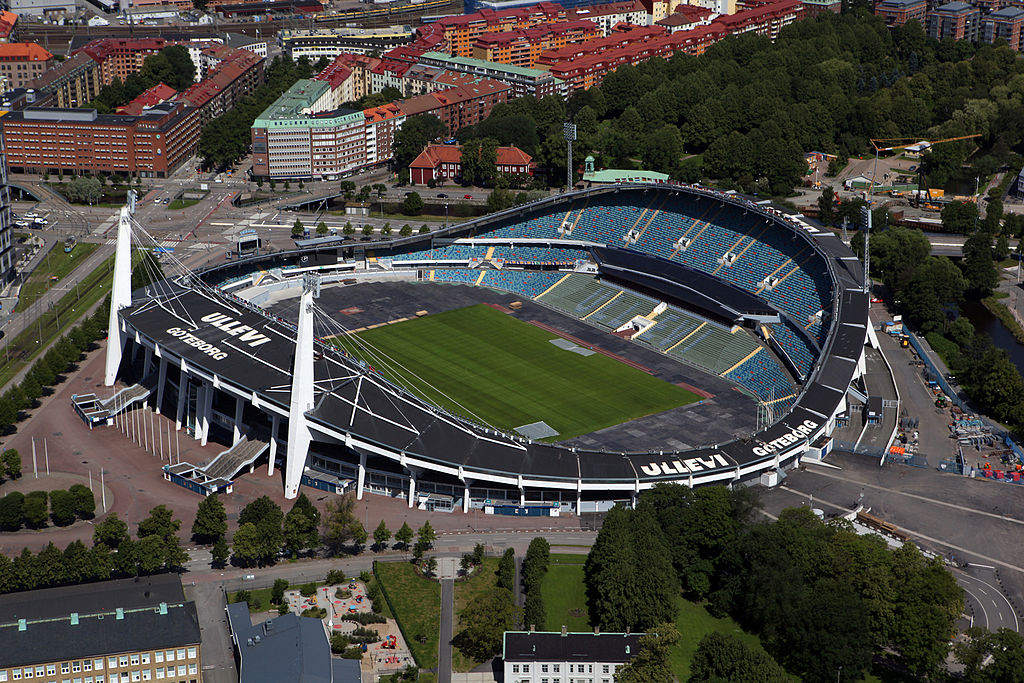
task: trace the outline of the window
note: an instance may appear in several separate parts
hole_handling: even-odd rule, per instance
[[[132,666],[138,666],[140,661],[140,657],[138,654],[134,654],[130,656],[130,662]]]
[[[8,677],[8,672],[5,670],[0,670],[0,683],[3,683],[7,681]]]
[[[609,672],[609,665],[606,664],[602,666],[602,673],[604,674],[608,674]]]
[[[117,658],[115,657],[109,657],[108,660],[108,666],[111,668],[116,668],[117,666]]]
[[[95,683],[104,683],[104,676],[96,676],[95,679]]]
[[[188,664],[188,671],[190,675],[193,675],[198,673],[198,671],[197,664],[193,663],[189,663],[191,664]]]
[[[180,677],[185,676],[187,671],[186,665],[182,664],[179,664],[177,668],[177,675]]]
[[[93,677],[89,676],[88,676],[84,678],[84,683],[93,683]]]
[[[65,662],[61,664],[61,672],[62,674],[66,674],[70,673],[70,664],[66,662]]]
[[[131,672],[131,679],[133,682],[137,682],[141,680],[141,672],[137,670]]]
[[[529,664],[525,664],[522,666],[523,672],[524,673],[529,673],[530,671],[530,666]]]
[[[162,667],[157,667],[155,670],[157,679],[163,679],[164,677],[164,668]]]
[[[141,656],[141,663],[144,664],[149,664],[150,662],[150,654],[148,653],[143,653]]]
[[[169,650],[165,652],[165,657],[167,662],[173,662],[175,658],[174,656],[174,652],[173,650]]]
[[[127,656],[120,656],[119,659],[119,666],[123,668],[123,667],[127,667],[129,663],[129,657]]]
[[[83,670],[87,672],[92,671],[93,667],[93,661],[91,660],[87,660],[83,661]]]
[[[154,659],[155,663],[162,663],[164,660],[164,654],[162,651],[158,651],[154,653]]]
[[[56,665],[54,664],[50,664],[48,665],[47,666],[47,672],[46,672],[48,676],[55,676],[56,674]]]
[[[541,664],[541,673],[548,673],[549,668],[549,664]]]
[[[557,664],[557,663],[552,665],[553,671],[553,673],[560,673],[560,664]]]
[[[512,672],[516,674],[520,672],[520,668],[517,664],[512,666]],[[4,672],[4,679],[2,680],[6,680],[6,672]]]
[[[151,680],[152,676],[152,671],[149,669],[145,669],[143,670],[142,671],[142,679],[143,681],[147,681]]]
[[[188,647],[187,657],[191,659],[193,659],[197,657],[197,648],[195,647],[190,647],[189,649]]]
[[[20,669],[16,669],[12,670],[12,679],[15,680],[21,680],[22,676],[22,673]]]
[[[82,668],[82,662],[80,661],[71,662],[72,672],[77,673],[81,672]]]

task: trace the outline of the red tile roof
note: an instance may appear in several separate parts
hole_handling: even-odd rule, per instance
[[[16,42],[0,44],[0,61],[47,61],[52,59],[53,55],[46,49],[34,42]]]
[[[117,113],[133,115],[141,115],[144,109],[166,101],[174,97],[178,93],[173,88],[161,82],[145,91],[129,103],[121,107],[117,107]]]
[[[11,34],[18,21],[18,15],[9,11],[4,10],[0,12],[0,37],[4,38],[8,38]]]
[[[428,145],[410,164],[410,168],[436,168],[443,163],[456,164],[461,163],[462,152],[460,144],[453,145]],[[529,166],[532,162],[532,157],[519,148],[512,146],[498,147],[496,151],[496,165],[512,165]]]

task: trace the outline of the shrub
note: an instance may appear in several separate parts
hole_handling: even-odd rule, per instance
[[[362,659],[363,653],[362,648],[358,646],[354,646],[346,649],[341,653],[341,657],[345,659]]]
[[[321,619],[325,618],[327,615],[327,610],[323,608],[312,607],[302,611],[301,616],[310,618]]]
[[[242,589],[235,593],[233,601],[235,603],[247,602],[248,603],[251,599],[251,594],[249,590]]]
[[[300,594],[304,597],[309,597],[313,596],[316,592],[316,587],[314,583],[305,583],[300,588]]]
[[[341,619],[347,621],[353,621],[363,625],[378,623],[386,623],[387,619],[380,614],[370,613],[350,613],[341,615]]]
[[[343,584],[347,582],[346,573],[342,570],[335,570],[329,570],[326,576],[326,584],[331,585]]]

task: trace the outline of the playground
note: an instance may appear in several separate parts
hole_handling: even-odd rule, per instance
[[[309,610],[325,610],[327,615],[322,618],[326,634],[350,635],[362,625],[348,616],[371,613],[372,609],[365,584],[355,578],[345,583],[317,587],[313,595],[305,596],[298,590],[292,589],[285,591],[285,601],[291,611],[300,615]],[[413,663],[413,658],[395,621],[389,618],[386,623],[371,623],[362,627],[376,631],[381,640],[366,645],[360,667],[366,671],[385,673],[400,670]]]

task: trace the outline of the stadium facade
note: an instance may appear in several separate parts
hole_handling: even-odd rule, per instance
[[[581,512],[635,496],[660,482],[737,484],[776,475],[809,453],[820,458],[865,369],[864,346],[878,344],[870,327],[862,264],[837,236],[768,205],[734,194],[686,185],[615,185],[560,195],[421,236],[365,245],[339,237],[300,241],[297,249],[225,263],[199,273],[178,275],[132,294],[127,264],[133,224],[125,211],[119,230],[106,380],[129,385],[104,403],[106,421],[146,401],[204,444],[213,432],[232,446],[207,465],[180,463],[166,467],[167,477],[202,492],[223,488],[233,475],[266,459],[268,475],[280,464],[287,498],[297,496],[300,485],[401,496],[422,509],[450,509],[504,504],[566,506]],[[696,448],[609,452],[537,441],[475,422],[425,402],[317,336],[315,295],[320,287],[384,278],[460,282],[502,289],[558,309],[730,381],[751,398],[763,416],[763,428],[746,437]],[[262,305],[287,293],[298,298],[297,323],[269,314]],[[603,287],[614,293],[602,304],[594,292]]]

